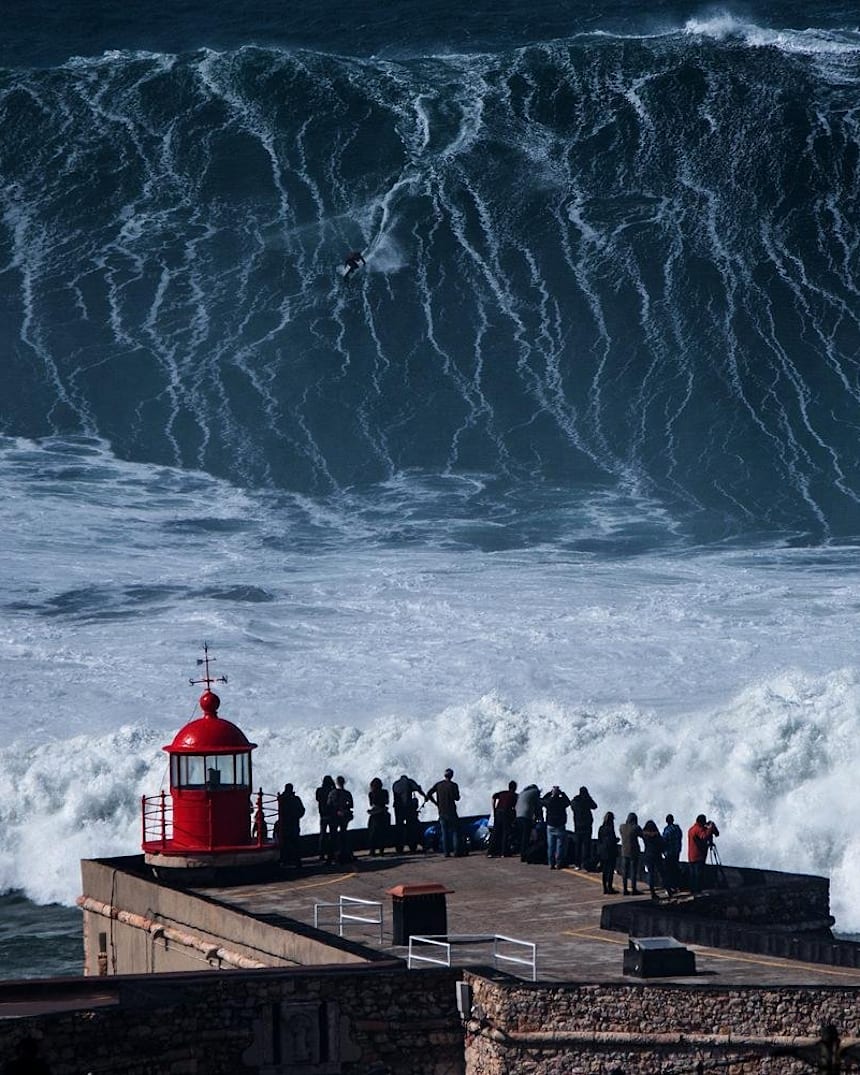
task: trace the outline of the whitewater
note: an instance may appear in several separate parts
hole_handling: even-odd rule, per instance
[[[536,5],[462,13],[406,4],[387,20],[355,3],[340,22],[336,4],[299,12],[289,37],[266,3],[250,23],[228,5],[188,5],[174,26],[131,12],[87,42],[74,27],[26,48],[0,44],[0,352],[6,388],[0,401],[0,684],[0,887],[5,915],[73,906],[81,857],[134,853],[140,845],[140,798],[168,787],[163,747],[197,711],[196,661],[206,640],[223,675],[221,712],[255,741],[254,782],[271,793],[290,780],[308,805],[322,775],[342,773],[359,801],[371,779],[411,774],[426,786],[453,766],[467,813],[481,813],[507,780],[589,788],[601,812],[718,820],[722,860],[829,875],[838,931],[860,932],[860,874],[853,832],[860,688],[854,636],[860,599],[860,175],[860,29],[835,5],[770,4],[767,16],[691,5]],[[365,250],[368,268],[344,286],[335,268],[351,247]],[[47,972],[26,945],[6,971]]]
[[[724,859],[829,874],[841,929],[860,923],[852,826],[858,752],[855,716],[860,699],[853,631],[860,594],[856,549],[664,549],[631,557],[576,549],[576,538],[593,546],[636,523],[636,506],[595,501],[569,529],[567,550],[556,543],[475,548],[463,543],[464,520],[433,518],[434,488],[425,491],[428,522],[412,522],[397,510],[405,488],[379,491],[394,498],[386,521],[361,520],[350,503],[318,505],[293,497],[277,504],[203,475],[119,462],[99,443],[11,443],[0,454],[3,503],[15,522],[14,554],[4,553],[8,597],[2,614],[5,747],[2,752],[0,883],[40,901],[72,902],[78,891],[78,858],[134,852],[140,839],[139,798],[167,786],[164,746],[197,711],[196,660],[206,638],[230,684],[221,687],[222,711],[256,741],[255,782],[272,791],[289,779],[308,803],[323,773],[342,772],[359,794],[376,774],[388,783],[406,770],[426,785],[452,764],[470,814],[487,810],[490,794],[509,779],[589,787],[602,809],[692,818],[700,810],[719,819]],[[477,496],[476,477],[446,498]],[[33,855],[34,844],[51,847],[51,855]]]

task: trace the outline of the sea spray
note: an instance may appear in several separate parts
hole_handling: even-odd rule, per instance
[[[254,755],[254,785],[273,793],[290,780],[309,808],[303,831],[316,832],[314,791],[324,773],[345,775],[358,805],[359,820],[371,777],[380,776],[388,787],[404,771],[428,787],[450,764],[462,790],[463,813],[488,813],[492,793],[513,778],[546,788],[556,783],[572,791],[585,782],[603,810],[661,819],[670,811],[685,825],[700,811],[719,821],[721,855],[727,863],[833,875],[833,902],[840,931],[860,931],[860,898],[851,878],[853,775],[860,760],[856,723],[860,684],[853,675],[843,672],[816,679],[790,672],[742,692],[722,706],[666,720],[631,705],[570,709],[548,700],[516,708],[494,694],[417,719],[402,713],[379,717],[363,728],[348,725],[270,729],[246,722],[242,728],[260,745]],[[56,741],[21,756],[10,750],[3,751],[4,784],[0,789],[0,867],[5,888],[20,888],[37,901],[72,903],[78,892],[78,858],[137,852],[140,844],[140,796],[167,789],[166,757],[156,745],[166,734],[127,726],[115,734]],[[421,813],[426,822],[436,817],[429,804]],[[50,854],[33,855],[33,847],[50,847]]]

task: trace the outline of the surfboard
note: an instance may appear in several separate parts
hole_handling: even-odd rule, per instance
[[[342,264],[337,267],[336,271],[340,278],[345,281],[357,275],[363,270],[364,266],[362,264],[356,268],[351,270],[347,265]]]

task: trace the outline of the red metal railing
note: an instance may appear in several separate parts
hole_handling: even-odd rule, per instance
[[[142,843],[147,844],[158,844],[164,847],[173,837],[173,800],[163,790],[159,795],[148,797],[142,796]]]
[[[175,850],[174,835],[183,835],[175,829],[172,797],[163,791],[154,796],[143,796],[141,802],[142,842],[147,850]],[[249,841],[240,845],[262,847],[276,842],[276,824],[278,817],[277,795],[265,793],[260,789],[251,797],[252,807],[249,818]],[[205,847],[210,850],[216,846],[213,842],[212,798],[208,802],[208,821]],[[201,835],[195,832],[195,837],[199,840]],[[181,841],[187,845],[189,841]]]

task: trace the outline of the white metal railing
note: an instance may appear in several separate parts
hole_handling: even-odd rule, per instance
[[[384,923],[383,914],[383,904],[379,901],[369,900],[340,895],[337,901],[319,901],[314,904],[314,927],[319,929],[321,911],[331,908],[337,908],[337,917],[338,935],[343,938],[344,928],[347,923],[359,923],[363,925],[373,925],[379,927],[379,940],[382,944]],[[372,918],[368,913],[371,908],[375,910]],[[359,909],[369,909],[363,913],[357,913]]]
[[[494,967],[498,968],[499,962],[508,962],[530,968],[530,976],[532,981],[536,981],[536,943],[524,941],[507,936],[496,934],[493,941],[493,953]],[[499,950],[500,944],[516,946],[530,951],[530,956],[526,958],[503,952]]]
[[[443,939],[444,935],[432,936],[410,935],[408,950],[408,969],[412,969],[414,962],[425,962],[447,967],[451,967],[451,945],[447,940]],[[413,943],[435,947],[444,951],[444,956],[440,958],[428,955],[423,955],[413,950]]]
[[[411,970],[414,963],[424,962],[447,967],[451,967],[451,951],[453,945],[493,944],[493,966],[498,970],[500,961],[530,968],[530,980],[536,981],[536,944],[499,934],[448,934],[446,935],[413,935],[409,936],[408,959],[408,966]],[[516,949],[525,949],[528,955],[517,955],[501,950],[506,945],[515,946]],[[422,953],[416,950],[413,945],[429,947],[434,950],[434,954]]]

